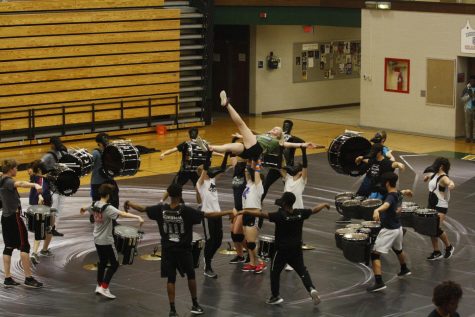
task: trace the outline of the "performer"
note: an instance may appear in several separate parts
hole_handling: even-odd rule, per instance
[[[296,136],[291,135],[291,133],[293,126],[293,121],[287,119],[285,120],[284,120],[282,129],[284,134],[284,141],[292,143],[304,143],[305,141],[300,138]],[[285,157],[286,166],[294,166],[294,161],[296,148],[284,148],[283,153],[284,159]]]
[[[44,205],[50,207],[52,206],[52,198],[50,190],[49,181],[45,178],[43,176],[46,172],[44,165],[41,160],[36,160],[32,162],[28,171],[30,175],[30,182],[33,183],[38,184],[42,187],[42,191],[37,191],[36,188],[31,188],[29,196],[29,205]],[[49,257],[53,255],[49,248],[48,248],[51,242],[53,236],[51,232],[47,230],[42,249],[39,253],[41,256],[45,256]],[[32,263],[36,265],[40,263],[38,254],[38,250],[40,245],[41,240],[34,240],[33,251],[30,258]]]
[[[437,260],[443,257],[447,259],[452,256],[455,249],[453,245],[450,242],[446,233],[440,228],[445,220],[448,209],[448,203],[450,199],[450,191],[455,188],[454,182],[449,178],[448,173],[450,169],[450,163],[448,159],[443,157],[437,157],[432,166],[434,171],[434,172],[424,177],[425,182],[429,181],[428,185],[429,191],[428,204],[428,208],[434,209],[438,212],[439,222],[438,235],[435,237],[431,237],[431,239],[433,250],[432,254],[426,260]],[[445,244],[445,252],[442,256],[439,246],[439,239]]]
[[[246,188],[246,180],[245,176],[246,162],[244,161],[238,161],[235,155],[232,159],[232,166],[234,166],[232,184],[234,203],[234,208],[239,211],[243,209],[243,205],[242,203],[243,197],[243,193]],[[243,215],[237,215],[232,219],[231,228],[231,237],[235,247],[236,251],[236,257],[230,260],[230,264],[244,263],[247,260],[244,257],[244,250],[245,242],[243,230]]]
[[[141,225],[144,221],[140,216],[119,210],[109,203],[110,198],[114,193],[115,189],[113,185],[109,184],[101,184],[98,189],[100,200],[95,202],[89,208],[81,208],[80,213],[82,216],[87,210],[95,218],[93,235],[95,245],[99,259],[97,274],[97,284],[95,289],[95,293],[100,294],[107,298],[112,299],[117,297],[110,292],[109,285],[113,276],[117,270],[119,266],[117,255],[117,251],[114,244],[113,227],[112,221],[119,217],[130,218],[136,218]],[[111,265],[106,270],[107,264]]]
[[[205,164],[196,170],[201,175],[196,184],[197,191],[200,196],[202,204],[201,211],[206,212],[221,211],[219,203],[218,192],[216,186],[216,177],[220,174],[225,171],[227,160],[229,153],[226,154],[220,167],[210,167],[210,158],[212,153],[207,151]],[[223,225],[222,218],[211,218],[203,219],[203,226],[206,242],[205,241],[204,255],[205,261],[204,276],[212,278],[217,278],[217,274],[213,271],[211,263],[214,255],[221,245],[223,237]]]
[[[146,212],[149,218],[157,221],[161,238],[162,253],[161,268],[161,276],[167,279],[167,290],[170,307],[170,311],[169,316],[178,316],[175,306],[175,291],[176,273],[177,269],[182,273],[186,273],[188,280],[188,286],[192,299],[191,314],[203,314],[204,312],[197,300],[197,291],[191,244],[192,242],[193,225],[201,223],[204,218],[221,217],[227,215],[232,215],[233,211],[209,212],[202,212],[182,204],[182,188],[178,183],[173,183],[167,188],[167,192],[171,200],[171,204],[166,204],[160,203],[154,206],[145,207],[127,200],[124,206],[126,210],[132,208],[141,212]]]
[[[32,275],[30,257],[29,259],[30,246],[28,240],[28,234],[24,223],[20,214],[22,210],[21,208],[20,197],[17,188],[34,188],[41,193],[42,187],[38,184],[22,181],[17,181],[13,178],[17,176],[17,162],[11,159],[3,160],[2,169],[2,176],[0,182],[0,199],[2,203],[3,212],[1,217],[2,233],[5,247],[3,253],[3,264],[5,276],[4,287],[11,287],[21,285],[11,277],[11,257],[14,249],[20,250],[21,265],[24,271],[25,277],[24,286],[35,288],[40,288],[44,285],[37,281]]]
[[[271,273],[271,286],[272,296],[265,302],[268,304],[278,304],[283,302],[283,298],[279,296],[280,280],[280,274],[286,264],[290,264],[295,269],[313,300],[315,305],[320,304],[320,299],[317,291],[305,266],[303,259],[303,253],[301,248],[302,242],[302,234],[303,222],[313,214],[320,212],[324,208],[330,209],[329,204],[320,204],[311,209],[295,209],[292,207],[296,201],[295,195],[289,192],[285,192],[280,199],[276,200],[276,204],[281,208],[276,212],[270,213],[253,210],[245,210],[241,212],[245,215],[266,218],[275,223],[275,242],[276,252],[272,260]]]
[[[67,149],[62,143],[59,137],[54,136],[50,138],[51,148],[41,159],[47,172],[49,172],[55,168],[55,164],[59,163],[59,161],[63,155],[67,153]],[[64,236],[64,234],[57,231],[56,227],[59,221],[59,216],[63,208],[66,197],[58,193],[53,193],[52,198],[52,203],[51,207],[57,210],[52,216],[52,236]]]
[[[463,293],[462,289],[460,285],[452,281],[445,281],[438,285],[434,288],[433,293],[432,301],[436,307],[427,317],[461,317],[457,312],[458,304],[462,297]]]
[[[392,152],[385,144],[385,143],[387,139],[387,134],[385,130],[379,130],[381,131],[377,131],[374,136],[370,141],[374,144],[378,144],[378,143],[383,145],[383,149],[382,151],[384,156],[392,161],[395,161],[395,159],[393,155],[392,156]]]
[[[262,153],[272,153],[280,146],[297,148],[301,146],[312,148],[316,148],[315,144],[311,143],[295,143],[285,142],[283,139],[283,133],[281,127],[275,127],[267,133],[256,136],[247,126],[240,116],[231,105],[226,95],[225,91],[221,91],[220,96],[222,106],[227,108],[232,120],[236,124],[243,139],[243,143],[230,143],[223,145],[209,145],[197,140],[199,145],[204,149],[209,148],[210,151],[215,151],[220,153],[231,152],[245,159],[250,159],[255,161],[260,159]]]
[[[407,266],[405,260],[406,260],[402,245],[403,241],[403,232],[399,217],[401,209],[398,193],[396,186],[398,179],[398,175],[392,172],[388,172],[382,175],[381,179],[387,191],[387,194],[383,205],[374,210],[373,217],[373,221],[381,221],[381,229],[375,241],[371,254],[372,266],[375,279],[375,284],[367,289],[368,292],[375,292],[387,288],[382,278],[381,260],[380,259],[381,254],[387,254],[391,248],[397,256],[400,264],[401,269],[397,276],[402,277],[412,274]]]

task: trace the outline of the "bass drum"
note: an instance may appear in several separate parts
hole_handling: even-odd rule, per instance
[[[61,164],[56,164],[54,168],[48,173],[46,177],[50,181],[52,191],[60,194],[66,196],[70,196],[76,193],[80,185],[80,180],[78,175],[71,169]]]
[[[140,167],[140,154],[137,148],[130,143],[126,142],[114,142],[107,145],[104,150],[102,155],[103,165],[103,169],[106,175],[110,177],[121,176],[132,176],[136,174]]]
[[[63,155],[59,161],[61,163],[67,164],[72,164],[75,166],[67,166],[70,168],[80,177],[82,177],[88,174],[92,171],[93,165],[93,156],[85,149],[69,149],[67,154]]]
[[[364,164],[356,165],[355,160],[358,156],[365,156],[370,152],[371,144],[367,139],[357,134],[349,133],[344,133],[333,140],[329,147],[328,154],[328,160],[331,167],[338,173],[348,175],[355,177],[362,175],[366,172],[367,166]]]

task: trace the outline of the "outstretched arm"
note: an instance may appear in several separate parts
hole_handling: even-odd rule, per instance
[[[169,155],[170,154],[174,153],[178,151],[178,148],[176,147],[173,148],[165,151],[166,152],[161,153],[160,158],[161,160],[165,158],[165,156]]]
[[[451,190],[453,190],[455,187],[455,185],[453,181],[447,176],[443,177],[442,178],[440,181],[441,185],[450,189]]]
[[[406,170],[405,169],[405,165],[403,163],[397,162],[392,162],[392,168],[396,169],[397,168],[401,170],[402,171]]]
[[[330,209],[330,205],[327,203],[323,203],[325,204],[320,204],[315,206],[312,210],[312,214],[315,214],[319,212],[325,208],[328,210]]]
[[[204,217],[209,218],[217,218],[229,215],[231,216],[234,214],[233,211],[234,210],[229,210],[225,211],[221,211],[207,212],[204,213]]]
[[[146,211],[146,207],[143,206],[127,200],[124,204],[124,209],[127,213],[130,208],[131,208],[135,210],[140,212],[144,212]]]
[[[243,210],[238,213],[239,214],[246,214],[254,217],[258,217],[268,219],[269,217],[269,213],[265,211],[249,210]]]
[[[365,158],[362,156],[358,156],[355,160],[356,165],[360,165],[362,162],[367,164],[369,161],[369,159]]]
[[[306,148],[301,147],[302,157],[302,177],[305,182],[307,181],[308,173],[308,163],[307,159]]]

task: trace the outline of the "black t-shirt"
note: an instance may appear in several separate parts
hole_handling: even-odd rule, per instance
[[[399,214],[397,210],[401,208],[400,197],[397,192],[391,192],[386,195],[385,202],[389,204],[389,208],[385,211],[380,213],[381,227],[389,229],[397,229],[401,227]]]
[[[309,218],[312,213],[311,209],[294,209],[292,214],[289,213],[281,208],[277,212],[269,213],[269,221],[275,223],[275,243],[277,249],[282,249],[301,248],[302,242],[302,229],[304,220]]]
[[[184,205],[180,205],[173,209],[171,208],[169,204],[158,204],[158,205],[146,207],[146,211],[149,218],[157,221],[161,238],[161,243],[163,248],[186,249],[190,249],[192,241],[193,225],[201,223],[201,222],[204,217],[204,213]]]
[[[375,192],[384,193],[385,189],[381,182],[381,177],[384,173],[389,172],[393,172],[395,168],[392,168],[392,161],[387,158],[382,159],[384,160],[379,161],[376,159],[370,159],[368,163],[369,167],[367,174],[371,181],[371,192]]]
[[[181,166],[180,170],[182,171],[195,172],[198,166],[205,164],[206,160],[206,154],[197,144],[194,140],[189,140],[183,142],[176,146],[177,150],[182,153],[182,157]]]
[[[430,317],[444,317],[442,316],[438,313],[436,309],[435,309],[427,316]],[[450,317],[460,317],[460,315],[456,312],[452,314],[450,314]]]

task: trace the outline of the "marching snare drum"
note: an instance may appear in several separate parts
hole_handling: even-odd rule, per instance
[[[347,200],[343,202],[341,206],[342,210],[342,214],[347,218],[359,218],[360,209],[361,201],[357,199],[350,199],[352,200]]]
[[[80,185],[80,181],[79,177],[73,170],[62,164],[56,164],[53,169],[48,173],[46,177],[49,181],[51,185],[51,190],[65,196],[70,196],[74,194],[78,189]]]
[[[263,234],[259,235],[259,247],[258,254],[260,258],[266,261],[267,261],[271,260],[275,253],[275,237],[271,235],[266,235]]]
[[[84,176],[88,174],[92,171],[93,165],[93,156],[85,149],[68,149],[68,153],[62,156],[59,162],[63,163],[73,170],[80,177]]]
[[[429,236],[436,237],[439,226],[439,219],[437,210],[429,209],[422,208],[420,209],[416,209],[414,213],[413,220],[414,230],[420,234]]]
[[[383,204],[382,200],[378,199],[367,199],[363,201],[362,201],[359,209],[360,213],[359,212],[360,219],[363,219],[368,221],[373,220],[373,216],[374,210],[381,206]]]
[[[343,215],[343,212],[341,206],[344,201],[353,199],[354,195],[354,193],[350,192],[342,192],[344,193],[340,193],[335,196],[335,205],[337,212]]]
[[[138,229],[130,226],[122,225],[117,225],[114,229],[115,243],[116,251],[120,254],[119,259],[119,263],[126,265],[132,265],[137,248],[137,247],[140,236]]]
[[[28,231],[33,232],[36,240],[44,240],[46,236],[46,233],[50,232],[51,228],[51,219],[52,221],[51,213],[54,212],[50,207],[42,205],[33,205],[28,207],[26,212],[27,226]]]
[[[375,221],[364,221],[361,223],[364,229],[365,228],[370,229],[370,233],[369,235],[370,239],[370,243],[374,243],[375,240],[378,235],[380,230],[381,230],[381,225],[379,222]]]
[[[193,232],[192,237],[192,251],[194,268],[198,268],[199,266],[201,252],[204,246],[205,241],[201,235],[197,233]]]
[[[405,203],[403,203],[400,215],[400,221],[402,226],[405,227],[409,227],[413,228],[414,226],[414,212],[418,209],[418,205],[408,206],[403,204]]]
[[[120,176],[131,176],[136,174],[140,167],[140,154],[137,148],[130,143],[122,141],[117,141],[111,143],[107,145],[102,154],[103,166],[104,171],[107,175],[111,177]]]
[[[353,176],[358,176],[362,175],[366,172],[364,164],[356,165],[355,160],[358,156],[365,156],[370,152],[371,144],[367,139],[357,134],[349,133],[344,133],[333,140],[329,146],[328,155],[328,160],[331,167],[338,173]]]
[[[361,224],[348,224],[344,227],[347,228],[349,228],[355,230],[357,230],[363,227]]]
[[[370,245],[369,236],[363,233],[349,233],[342,236],[342,246],[344,257],[348,260],[355,263],[368,262],[369,260],[370,249]]]
[[[339,228],[341,229],[337,229],[335,233],[335,240],[337,248],[342,249],[342,239],[345,234],[351,233],[355,233],[357,232],[356,229],[352,228]]]

